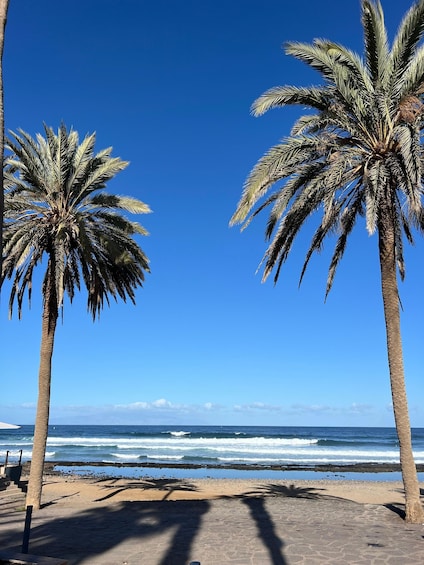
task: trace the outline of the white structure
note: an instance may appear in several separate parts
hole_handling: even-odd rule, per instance
[[[20,426],[12,424],[4,423],[5,422],[0,422],[0,429],[16,429],[20,428]]]

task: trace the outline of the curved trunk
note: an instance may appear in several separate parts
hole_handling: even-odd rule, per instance
[[[3,76],[3,62],[4,38],[6,23],[9,0],[0,0],[0,151],[1,163],[3,163],[4,149],[4,99]],[[0,176],[0,227],[3,226],[4,202],[4,196],[3,173]],[[3,242],[2,229],[0,229],[0,251],[3,247]],[[2,253],[0,253],[0,274],[2,271]]]
[[[394,224],[392,218],[392,208],[388,202],[383,208],[379,228],[379,251],[382,291],[386,329],[387,345],[391,390],[395,423],[399,442],[401,470],[405,494],[405,518],[407,522],[420,523],[424,522],[424,513],[421,505],[418,479],[412,449],[411,431],[405,383],[400,325],[400,318],[395,251],[395,239]]]
[[[57,306],[56,295],[54,287],[54,282],[50,280],[46,287],[47,293],[44,299],[42,319],[42,332],[40,352],[39,377],[39,385],[33,447],[28,487],[26,502],[26,506],[32,506],[34,510],[39,510],[41,503],[41,499],[45,456],[48,433],[50,402],[51,369],[55,332],[58,315]]]

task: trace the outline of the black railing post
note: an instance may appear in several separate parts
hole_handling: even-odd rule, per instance
[[[28,553],[30,535],[31,521],[33,507],[34,506],[30,505],[26,508],[26,513],[24,530],[22,547],[22,551],[23,555]]]

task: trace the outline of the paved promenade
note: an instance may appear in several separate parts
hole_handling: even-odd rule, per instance
[[[399,508],[357,503],[315,494],[300,489],[284,496],[240,496],[215,500],[162,501],[121,501],[106,505],[100,502],[87,508],[67,507],[64,501],[54,502],[33,514],[29,553],[66,558],[70,565],[185,565],[197,560],[203,565],[296,565],[327,564],[424,565],[424,526],[406,524],[399,515]],[[2,550],[9,549],[20,550],[25,517],[23,496],[0,493],[0,546]]]

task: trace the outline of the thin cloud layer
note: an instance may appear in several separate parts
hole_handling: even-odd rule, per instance
[[[289,406],[265,403],[260,401],[244,404],[225,405],[209,401],[201,404],[175,403],[165,398],[149,401],[138,401],[125,404],[52,406],[50,421],[52,425],[68,424],[139,425],[257,425],[290,426],[313,426],[317,425],[330,426],[348,425],[357,426],[393,426],[391,411],[366,404],[353,403],[347,406],[338,406],[306,404],[293,404]],[[11,421],[21,424],[33,424],[35,415],[35,405],[26,403],[14,406],[0,406],[0,414],[4,421]],[[415,407],[415,414],[423,411]]]

